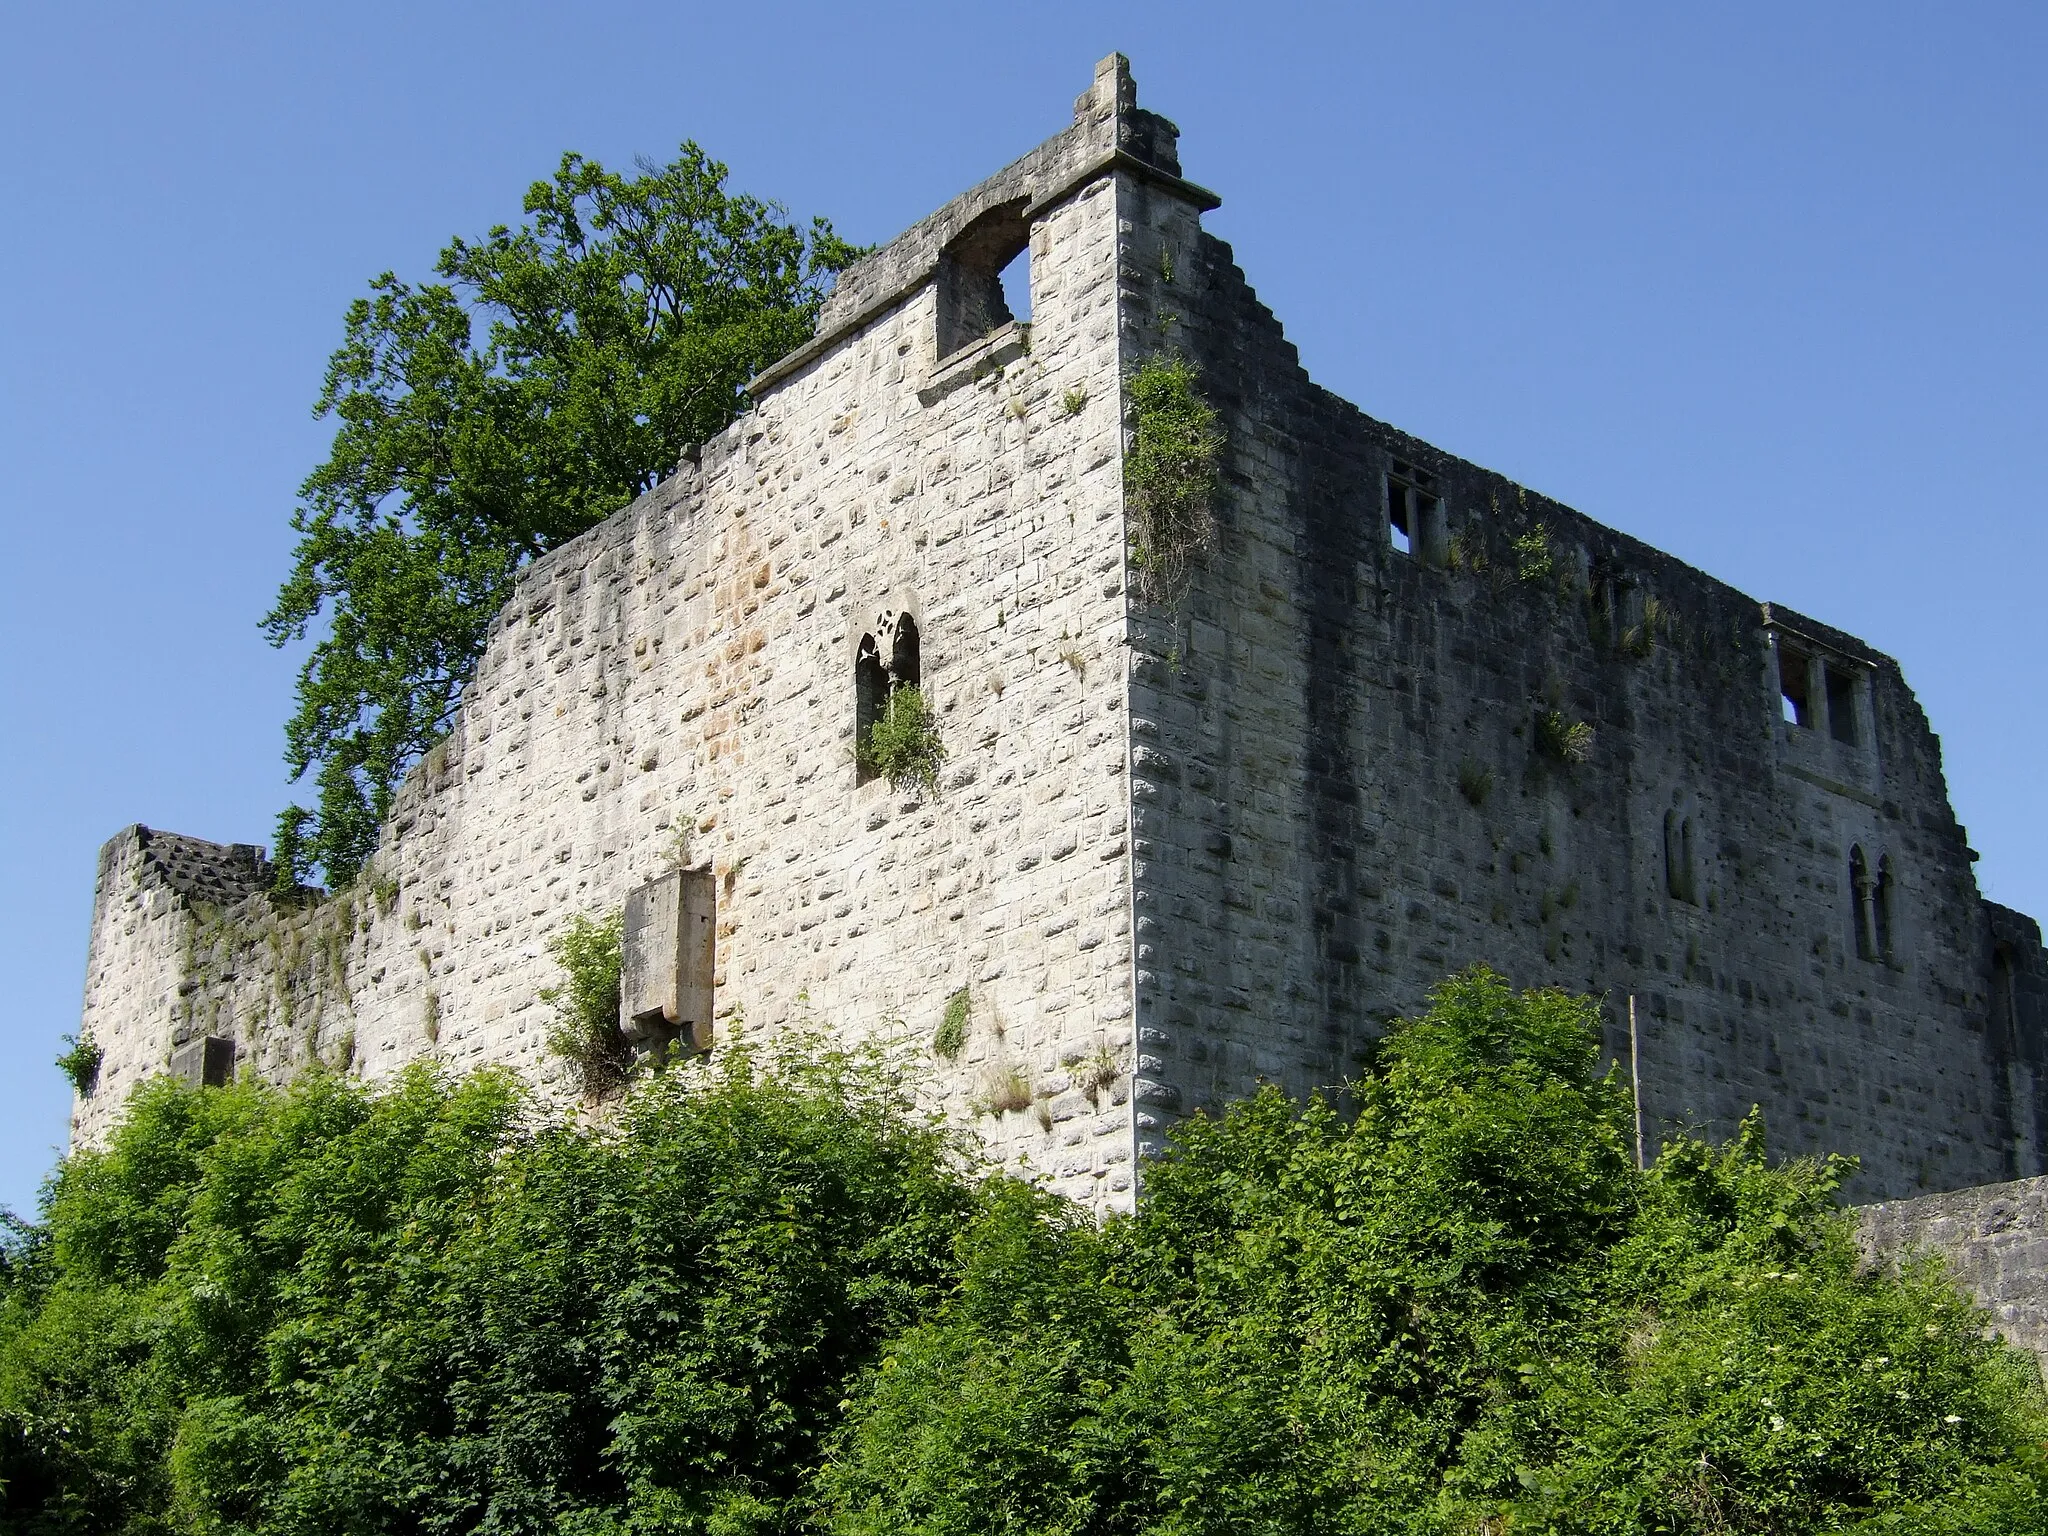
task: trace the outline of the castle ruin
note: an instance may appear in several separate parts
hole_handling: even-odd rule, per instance
[[[1098,1211],[1129,1207],[1139,1164],[1183,1115],[1273,1081],[1299,1093],[1353,1076],[1383,1026],[1468,963],[1604,997],[1611,1054],[1637,1052],[1648,1127],[1724,1134],[1759,1104],[1779,1152],[1853,1152],[1864,1200],[1958,1189],[2048,1172],[2048,968],[2034,921],[1981,898],[1930,728],[1895,662],[1827,624],[1749,597],[1580,514],[1377,421],[1316,386],[1203,217],[1220,199],[1181,175],[1173,124],[1139,107],[1125,60],[1109,58],[1062,131],[845,272],[809,344],[753,381],[754,408],[607,523],[532,564],[501,614],[451,735],[411,772],[362,878],[311,908],[273,902],[262,851],[129,827],[101,855],[82,1027],[105,1051],[99,1087],[76,1102],[74,1142],[102,1139],[131,1086],[152,1073],[286,1075],[313,1056],[375,1079],[421,1057],[564,1080],[543,1046],[558,971],[546,945],[570,917],[630,909],[622,1024],[645,1048],[700,1049],[793,1023],[919,1042],[927,1092],[1008,1158]],[[1131,371],[1157,356],[1189,359],[1223,429],[1213,535],[1169,596],[1137,579],[1126,471]],[[895,788],[858,761],[856,735],[905,681],[930,701],[948,755],[936,794]],[[1028,254],[1029,322],[1011,316],[997,274]]]

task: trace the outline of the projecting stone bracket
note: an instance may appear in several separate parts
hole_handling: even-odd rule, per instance
[[[171,1077],[190,1087],[218,1087],[227,1085],[233,1078],[235,1047],[232,1039],[209,1035],[192,1040],[172,1050],[167,1070]]]
[[[716,931],[715,889],[712,871],[708,867],[674,871],[638,887],[627,896],[622,942],[619,1028],[638,1057],[661,1060],[677,1047],[692,1053],[708,1052],[712,1044]]]

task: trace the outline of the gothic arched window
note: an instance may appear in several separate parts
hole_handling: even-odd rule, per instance
[[[1863,851],[1859,845],[1851,848],[1849,863],[1849,885],[1852,909],[1852,929],[1855,952],[1860,959],[1869,960],[1876,958],[1877,953],[1873,909],[1874,882]]]
[[[855,664],[856,724],[855,737],[856,783],[863,784],[878,776],[867,751],[867,744],[874,725],[881,717],[885,708],[889,686],[888,674],[881,660],[879,648],[873,634],[863,634],[859,644]]]
[[[1896,890],[1892,864],[1888,854],[1879,858],[1871,907],[1872,914],[1873,958],[1887,962],[1892,960]]]
[[[1695,827],[1693,816],[1677,808],[1666,812],[1664,820],[1664,846],[1667,893],[1671,898],[1693,904],[1699,901],[1696,868]]]
[[[888,681],[891,689],[905,686],[916,687],[921,685],[920,647],[919,632],[914,620],[909,614],[902,614],[897,619],[888,670]]]

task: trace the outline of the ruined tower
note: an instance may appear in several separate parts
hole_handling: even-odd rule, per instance
[[[412,1059],[509,1063],[550,1082],[547,940],[571,917],[630,909],[624,1025],[637,1040],[705,1048],[793,1023],[914,1044],[928,1093],[1011,1157],[1097,1209],[1129,1205],[1137,1163],[1183,1115],[1273,1080],[1298,1091],[1343,1081],[1389,1018],[1418,1008],[1433,981],[1471,962],[1605,997],[1611,1051],[1626,1059],[1631,994],[1650,1124],[1722,1133],[1760,1104],[1781,1150],[1855,1152],[1867,1198],[1986,1183],[2048,1168],[2041,1071],[2048,983],[2036,924],[1980,898],[1928,725],[1894,662],[1829,626],[1756,599],[1368,416],[1317,387],[1202,217],[1219,199],[1182,175],[1172,123],[1140,108],[1125,60],[1108,58],[1061,131],[846,272],[809,343],[752,382],[754,408],[629,508],[531,566],[500,616],[451,736],[412,771],[362,879],[309,910],[273,906],[260,853],[131,827],[102,853],[83,1025],[106,1050],[101,1085],[77,1105],[75,1137],[103,1136],[129,1087],[151,1072],[286,1074],[313,1055],[374,1078]],[[1127,380],[1152,359],[1187,360],[1222,427],[1212,532],[1170,594],[1136,579]],[[937,792],[892,788],[855,743],[906,681],[930,704],[947,754]],[[1028,255],[1029,321],[1013,316],[998,274]]]

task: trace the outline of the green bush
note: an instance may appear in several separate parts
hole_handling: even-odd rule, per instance
[[[888,1336],[927,1313],[953,1278],[952,1240],[974,1203],[943,1136],[908,1115],[878,1073],[845,1062],[758,1064],[730,1051],[717,1068],[650,1081],[603,1134],[547,1123],[507,1076],[485,1074],[456,1086],[420,1068],[378,1093],[321,1073],[282,1092],[247,1082],[201,1093],[158,1079],[139,1092],[106,1151],[74,1154],[51,1185],[41,1227],[14,1234],[0,1298],[0,1529],[37,1536],[65,1533],[732,1532],[788,1529],[852,1380]]]
[[[891,688],[884,710],[859,746],[864,765],[898,789],[915,788],[928,797],[936,795],[947,752],[922,691],[912,684]]]
[[[619,1024],[623,913],[616,912],[598,921],[576,913],[547,946],[566,976],[564,986],[542,989],[540,997],[556,1009],[556,1020],[544,1037],[548,1050],[568,1063],[583,1093],[601,1097],[621,1090],[632,1072],[633,1055]]]
[[[1536,723],[1537,746],[1545,755],[1558,762],[1570,766],[1580,765],[1590,759],[1596,733],[1591,723],[1572,720],[1560,711],[1553,709],[1539,713]]]
[[[1632,1105],[1616,1078],[1596,1076],[1596,1009],[1553,992],[1518,995],[1478,972],[1445,984],[1428,1015],[1391,1035],[1350,1116],[1321,1101],[1298,1106],[1273,1091],[1183,1128],[1172,1154],[1146,1168],[1146,1202],[1136,1217],[1098,1229],[1044,1196],[1010,1192],[962,1240],[963,1283],[937,1316],[900,1338],[863,1383],[821,1485],[835,1530],[851,1533],[1487,1533],[1818,1532],[1847,1529],[2036,1532],[2048,1528],[2043,1405],[2029,1365],[1980,1337],[1981,1319],[1934,1273],[1865,1273],[1834,1195],[1843,1164],[1768,1166],[1754,1122],[1725,1150],[1677,1142],[1647,1174],[1632,1166]]]
[[[81,1096],[90,1096],[96,1088],[103,1060],[103,1049],[88,1035],[78,1036],[64,1035],[66,1050],[55,1059],[55,1064],[71,1083],[76,1093]]]

